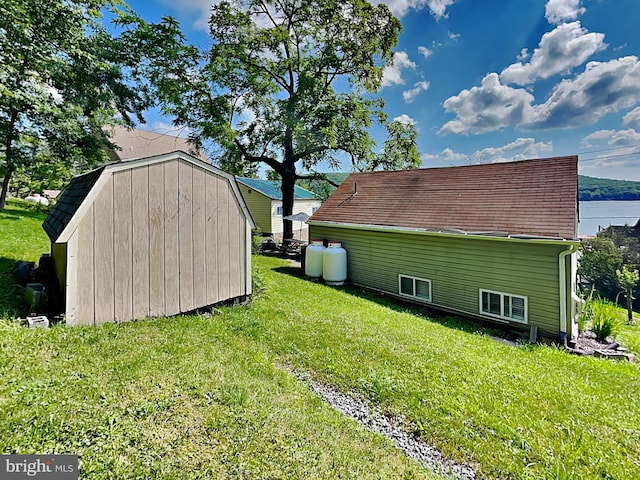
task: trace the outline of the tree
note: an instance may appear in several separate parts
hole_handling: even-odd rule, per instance
[[[619,249],[610,239],[597,237],[596,238],[584,240],[580,246],[578,274],[584,276],[594,284],[597,289],[609,297],[614,298],[618,290],[616,271],[622,268],[623,262],[622,254]]]
[[[130,123],[132,114],[141,120],[141,113],[147,105],[143,96],[129,83],[124,70],[126,66],[135,64],[138,53],[127,50],[122,42],[108,34],[100,21],[102,8],[110,7],[115,10],[117,5],[127,8],[118,0],[3,0],[0,5],[0,174],[3,180],[0,196],[0,210],[4,208],[8,188],[12,176],[19,171],[28,176],[32,165],[42,169],[42,162],[64,163],[70,173],[87,168],[105,159],[102,148],[108,142],[101,128],[107,123],[113,123],[115,115],[119,115],[122,122]]]
[[[622,289],[627,300],[628,323],[633,324],[633,301],[635,297],[632,295],[640,277],[638,270],[627,265],[623,265],[622,269],[616,270],[616,276],[619,287]]]
[[[155,91],[164,113],[174,117],[174,123],[188,126],[197,145],[212,139],[220,148],[219,165],[225,169],[229,159],[236,170],[240,159],[244,167],[265,164],[280,176],[284,216],[292,214],[295,180],[319,176],[313,170],[319,163],[336,169],[342,160],[349,158],[354,168],[361,170],[416,167],[420,165],[415,144],[416,133],[412,124],[388,122],[383,101],[373,95],[380,87],[384,67],[390,63],[401,25],[385,5],[373,6],[365,0],[246,0],[242,2],[225,1],[213,6],[209,23],[212,46],[207,52],[184,44],[182,36],[173,19],[164,19],[161,25],[150,25],[138,19],[130,36],[142,42],[158,42],[164,46],[157,59],[140,66]],[[375,154],[375,144],[369,132],[375,123],[388,127],[390,136],[381,153]],[[292,238],[292,223],[284,221],[284,237]]]

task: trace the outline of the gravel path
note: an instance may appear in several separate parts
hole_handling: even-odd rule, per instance
[[[409,456],[431,471],[449,476],[450,478],[464,480],[472,480],[476,478],[475,471],[469,465],[459,464],[448,459],[439,451],[435,448],[406,432],[402,427],[402,422],[400,418],[385,415],[380,411],[371,407],[364,401],[342,393],[330,386],[318,382],[305,373],[293,371],[294,375],[308,385],[310,389],[333,407],[345,415],[355,420],[369,430],[379,433],[392,440],[398,448],[402,450]]]

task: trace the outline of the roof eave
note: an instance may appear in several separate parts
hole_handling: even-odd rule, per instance
[[[325,226],[338,227],[348,229],[403,233],[419,235],[425,235],[460,238],[465,237],[485,240],[508,241],[549,244],[580,244],[579,239],[566,239],[561,237],[541,236],[522,234],[510,234],[507,232],[494,232],[490,231],[480,232],[466,231],[459,229],[438,229],[416,228],[386,225],[364,224],[345,223],[326,221],[315,221],[311,219],[305,223],[311,226]]]

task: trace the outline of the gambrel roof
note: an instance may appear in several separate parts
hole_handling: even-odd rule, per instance
[[[43,228],[52,242],[57,242],[62,237],[67,237],[74,227],[74,218],[82,215],[81,209],[86,209],[96,195],[98,190],[102,187],[101,183],[114,172],[172,160],[178,160],[193,164],[199,168],[224,178],[229,182],[235,197],[251,226],[255,228],[253,220],[238,188],[234,176],[196,158],[182,151],[175,151],[167,153],[142,158],[110,163],[99,167],[85,174],[74,177],[65,189],[43,223]]]
[[[578,191],[577,156],[551,158],[466,166],[396,171],[352,173],[310,219],[309,224],[341,224],[359,226],[383,226],[403,229],[445,231],[493,235],[527,236],[577,239]]]

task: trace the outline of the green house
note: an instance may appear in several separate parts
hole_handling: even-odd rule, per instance
[[[257,227],[263,234],[281,238],[283,233],[283,218],[282,195],[279,183],[275,181],[251,178],[236,177],[239,189]],[[295,186],[293,214],[304,213],[310,216],[320,207],[321,201],[315,194],[299,186]],[[294,221],[293,226],[294,236],[299,239],[308,240],[308,228],[306,224]]]
[[[574,339],[577,335],[576,261],[578,208],[577,156],[469,166],[384,172],[352,173],[309,220],[311,237],[341,242],[347,253],[348,281],[400,298],[456,314],[506,324],[554,340]]]

